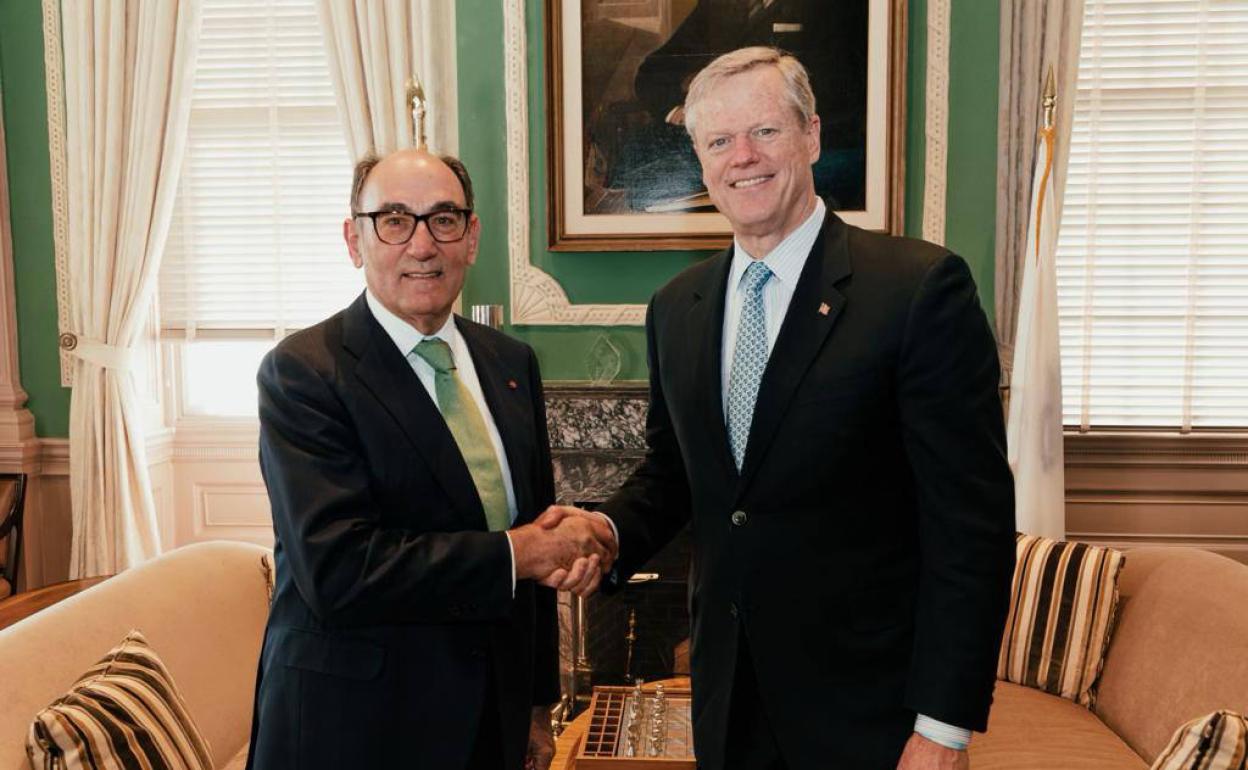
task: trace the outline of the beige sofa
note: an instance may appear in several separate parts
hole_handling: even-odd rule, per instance
[[[120,641],[134,627],[141,631],[168,667],[211,751],[217,767],[241,767],[249,734],[253,692],[259,649],[268,610],[268,592],[262,557],[268,552],[261,547],[239,543],[211,542],[184,547],[110,579],[10,627],[0,631],[0,770],[28,768],[24,741],[34,714],[69,688],[78,676]]]
[[[972,770],[1051,768],[1063,770],[1147,768],[1182,723],[1222,708],[1248,714],[1248,566],[1198,549],[1147,547],[1129,550],[1121,576],[1118,617],[1092,711],[1056,696],[998,681],[987,734],[976,735],[971,745]]]
[[[1222,707],[1248,713],[1248,566],[1190,548],[1142,548],[1130,551],[1120,581],[1119,615],[1093,711],[1039,691],[999,682],[988,734],[974,736],[971,749],[973,770],[1052,768],[1059,770],[1146,768],[1181,723]],[[267,610],[266,582],[261,566],[262,548],[234,543],[210,543],[186,547],[107,581],[0,632],[0,770],[25,768],[24,739],[33,714],[60,694],[132,628],[139,628],[166,662],[212,750],[217,766],[234,768],[246,746],[257,657]]]

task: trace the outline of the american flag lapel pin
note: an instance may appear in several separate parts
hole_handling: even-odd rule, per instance
[[[822,302],[818,309],[819,314],[823,316],[828,316],[831,308],[829,304],[825,302]]]

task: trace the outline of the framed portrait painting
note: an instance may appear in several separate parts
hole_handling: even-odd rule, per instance
[[[817,191],[845,221],[871,230],[900,231],[903,165],[905,0],[545,0],[550,249],[570,251],[722,248],[730,239],[729,225],[710,202],[693,148],[683,124],[683,104],[688,85],[697,71],[721,54],[747,45],[770,45],[796,56],[809,71],[821,125],[821,154],[813,169]]]

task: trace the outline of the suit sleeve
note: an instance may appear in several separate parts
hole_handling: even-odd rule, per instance
[[[986,725],[1014,564],[1014,514],[1013,481],[1007,464],[1002,409],[998,392],[999,370],[995,342],[977,298],[974,281],[964,260],[950,253],[931,266],[921,283],[909,310],[898,369],[898,397],[906,450],[916,485],[918,530],[921,563],[915,639],[905,704],[914,711],[950,724],[983,731]]]
[[[403,622],[448,623],[506,618],[512,607],[510,555],[504,532],[419,533],[387,525],[369,487],[371,474],[346,409],[322,374],[296,353],[278,347],[264,359],[258,373],[261,465],[271,502],[274,524],[280,547],[299,593],[314,613],[328,625],[353,626]]]
[[[559,636],[556,593],[553,589],[535,583],[534,690],[531,703],[536,706],[550,705],[558,701],[560,696],[559,665]],[[538,362],[531,348],[529,354],[530,392],[534,394],[533,408],[535,417],[537,448],[536,466],[537,482],[535,489],[536,506],[539,512],[555,502],[555,488],[543,389]]]
[[[688,521],[691,514],[691,495],[683,459],[663,389],[657,328],[661,321],[657,317],[656,302],[652,300],[646,322],[649,375],[649,407],[646,425],[647,450],[642,462],[621,487],[600,509],[613,520],[619,535],[619,559],[605,583],[607,588],[617,587],[669,541]]]

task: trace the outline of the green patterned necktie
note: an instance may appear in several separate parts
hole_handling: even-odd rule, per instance
[[[424,339],[412,351],[435,369],[435,387],[439,407],[467,465],[483,505],[490,531],[506,530],[510,525],[510,515],[500,466],[485,422],[472,396],[457,374],[449,345],[442,339]]]

